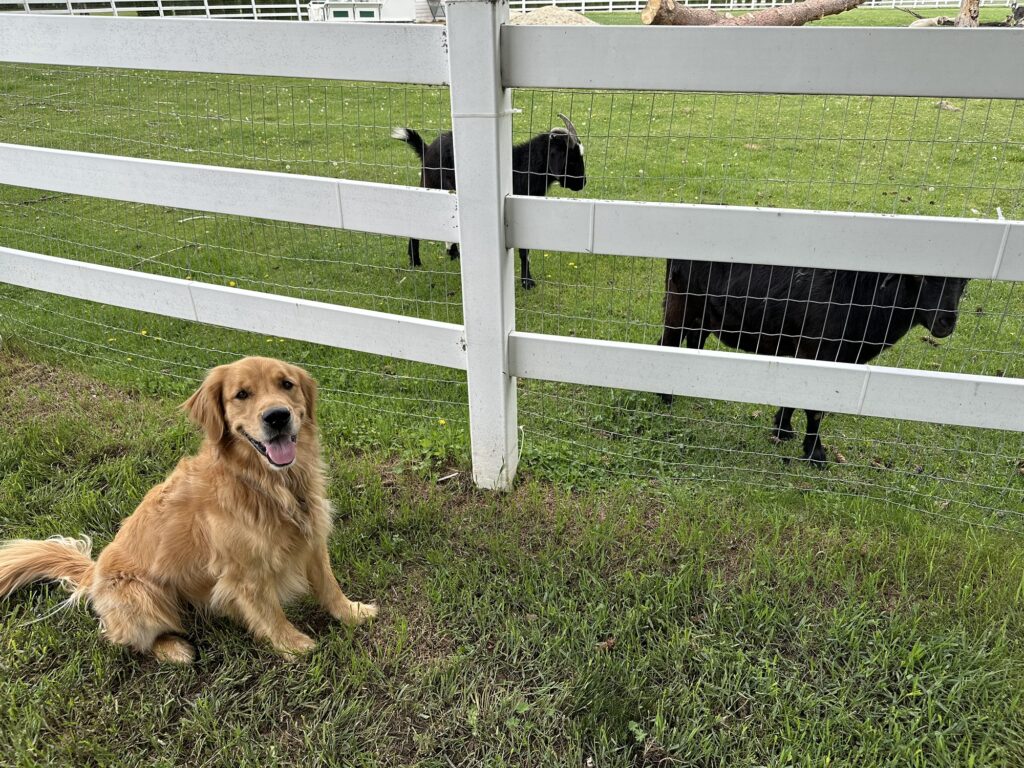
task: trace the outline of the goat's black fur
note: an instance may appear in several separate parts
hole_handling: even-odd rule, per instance
[[[544,196],[551,185],[557,182],[565,188],[575,191],[582,190],[586,183],[582,144],[574,143],[565,129],[554,128],[512,148],[512,192],[516,195]],[[421,159],[421,185],[426,188],[452,191],[456,189],[454,150],[452,132],[444,132],[428,146],[418,132],[408,128],[395,128],[391,136],[409,144]],[[520,249],[522,286],[528,289],[535,286],[530,270],[528,249]],[[408,250],[411,266],[420,266],[419,239],[409,239]],[[459,258],[459,244],[451,244],[448,250],[451,259]]]
[[[684,336],[688,347],[701,348],[712,333],[730,347],[758,354],[861,364],[869,362],[900,339],[917,323],[939,338],[949,336],[955,328],[966,279],[740,264],[671,260],[667,263],[662,346],[677,347]],[[808,427],[804,443],[804,458],[821,467],[827,458],[818,433],[823,412],[807,410]],[[774,438],[785,440],[796,437],[791,422],[793,408],[780,408],[774,418]],[[671,402],[671,395],[661,395],[666,402]]]

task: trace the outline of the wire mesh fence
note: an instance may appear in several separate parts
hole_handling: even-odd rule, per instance
[[[407,146],[390,138],[391,126],[405,124],[443,128],[450,125],[447,90],[362,83],[314,83],[265,78],[166,75],[129,71],[4,65],[0,85],[0,141],[68,150],[378,182],[417,184],[419,162]],[[8,188],[2,193],[9,246],[121,267],[444,321],[461,322],[458,267],[443,256],[429,258],[415,274],[410,270],[404,240],[362,233]]]
[[[570,113],[586,149],[587,186],[582,195],[595,198],[985,218],[1022,218],[1024,147],[1018,101],[916,98],[554,91],[516,91],[515,135],[521,141],[550,123],[558,110]],[[881,499],[935,515],[1012,528],[1024,512],[1024,441],[1021,434],[839,415],[826,417],[821,431],[830,463],[823,473],[793,462],[802,451],[776,438],[772,406],[685,399],[666,406],[657,395],[527,381],[520,383],[520,418],[525,431],[524,466],[542,466],[577,479],[613,476],[647,480],[683,479]],[[704,309],[693,319],[696,329],[708,332],[707,348],[728,350],[762,336],[761,354],[781,353],[799,337],[804,357],[866,363],[836,350],[836,342],[872,340],[871,331],[849,325],[858,310],[874,311],[879,332],[902,338],[872,361],[885,366],[996,376],[1024,377],[1024,295],[1017,283],[975,280],[965,286],[955,333],[944,339],[919,323],[899,335],[890,327],[898,299],[876,288],[861,298],[842,293],[850,274],[765,267],[775,298],[739,267],[722,269],[720,283],[691,281],[686,299]],[[540,292],[520,297],[516,325],[522,331],[658,344],[665,324],[666,266],[662,260],[538,252],[531,257]],[[810,301],[802,302],[792,286],[800,281],[820,284]],[[788,340],[772,323],[787,319],[796,329]],[[824,330],[807,321],[831,312],[833,320]],[[680,244],[679,259],[707,258]],[[956,281],[937,280],[946,292],[957,293]],[[928,306],[918,288],[911,305]]]
[[[79,15],[94,14],[153,16],[194,16],[289,20],[309,20],[308,3],[297,0],[293,2],[286,0],[0,0],[0,11],[71,14]],[[645,0],[514,0],[510,4],[511,10],[524,12],[552,5],[584,13],[605,12],[628,12],[639,13],[646,5]],[[795,0],[687,0],[686,5],[726,10],[745,10],[789,4]],[[897,8],[902,7],[925,8],[954,7],[959,5],[958,0],[868,0],[862,6],[873,8]],[[426,0],[417,3],[416,14],[419,21],[429,21],[434,19]],[[998,5],[1008,6],[1011,2],[1003,2]]]
[[[183,401],[210,368],[251,354],[283,358],[303,366],[319,381],[319,420],[327,441],[354,451],[385,455],[396,464],[419,472],[443,472],[468,451],[468,418],[465,374],[458,371],[265,336],[240,332],[0,285],[0,334],[7,352],[54,364],[69,365],[132,392]]]
[[[1016,102],[987,100],[516,90],[513,135],[518,143],[562,125],[558,113],[569,114],[585,147],[587,186],[579,193],[554,185],[548,194],[596,198],[1015,219],[1024,218],[1024,115]],[[1015,529],[1024,513],[1024,440],[1019,433],[836,415],[826,417],[821,431],[830,462],[823,472],[797,462],[799,447],[771,442],[772,406],[679,398],[668,406],[655,395],[521,380],[522,471],[566,482],[717,482],[852,499],[880,499],[944,518]],[[393,126],[414,128],[428,142],[450,127],[449,96],[444,88],[9,65],[0,66],[0,141],[82,151],[410,185],[419,184],[419,160],[408,146],[389,137]],[[463,306],[458,262],[448,259],[443,243],[423,244],[423,267],[411,268],[403,239],[0,186],[0,239],[11,247],[171,276],[460,324]],[[409,456],[438,470],[468,453],[465,376],[456,372],[159,318],[3,286],[0,333],[46,359],[75,361],[92,372],[157,394],[180,396],[212,365],[243,354],[270,353],[304,364],[320,379],[334,433],[356,447]],[[536,251],[532,255],[535,290],[517,290],[517,328],[525,331],[655,344],[662,336],[666,265],[660,260]],[[974,280],[965,288],[956,332],[940,340],[918,324],[875,360],[879,365],[1024,378],[1024,295],[1015,283]],[[712,335],[707,347],[726,348]]]
[[[379,182],[418,184],[418,161],[409,148],[389,137],[392,125],[411,124],[437,129],[450,125],[447,90],[371,83],[322,82],[4,64],[0,66],[0,141],[59,149]],[[404,239],[349,231],[0,186],[0,237],[5,246],[65,258],[232,287],[456,323],[462,318],[458,264],[443,254],[443,244],[425,246],[424,268],[410,269]],[[10,344],[47,359],[69,361],[132,388],[181,399],[211,366],[252,353],[284,357],[306,366],[320,381],[328,430],[358,449],[391,448],[394,434],[404,435],[399,457],[431,466],[468,451],[465,379],[463,372],[215,328],[1,285],[0,332]]]

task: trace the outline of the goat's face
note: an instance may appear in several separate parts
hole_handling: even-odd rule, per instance
[[[963,278],[941,277],[911,277],[911,284],[916,286],[916,308],[915,321],[925,327],[935,338],[944,338],[952,334],[957,323],[960,302],[968,280]]]
[[[556,128],[549,132],[548,174],[564,188],[574,191],[580,191],[585,187],[586,181],[584,158],[584,148],[582,144],[570,136],[566,129]]]

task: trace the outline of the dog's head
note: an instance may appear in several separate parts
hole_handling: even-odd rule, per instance
[[[315,425],[316,383],[303,369],[274,359],[248,356],[236,362],[212,369],[200,387],[183,405],[190,418],[204,429],[208,440],[217,443],[243,442],[259,455],[268,467],[277,470],[285,469],[295,461],[297,444],[304,426]]]

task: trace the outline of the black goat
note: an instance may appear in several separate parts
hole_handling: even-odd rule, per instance
[[[571,121],[559,112],[566,128],[554,128],[514,147],[512,153],[512,193],[516,195],[543,196],[555,181],[568,190],[581,191],[585,185],[584,148]],[[421,183],[424,188],[456,191],[454,150],[452,132],[443,132],[431,145],[426,145],[419,133],[408,128],[393,128],[392,137],[407,142],[419,156],[422,164]],[[527,289],[536,286],[530,270],[528,249],[520,249],[522,286]],[[420,266],[419,239],[409,239],[408,252],[411,266]],[[459,258],[459,244],[450,244],[447,251],[452,259]]]
[[[860,364],[869,362],[900,339],[917,323],[939,339],[953,333],[967,279],[819,269],[673,260],[667,263],[662,346],[678,347],[684,335],[688,347],[700,349],[712,333],[730,347],[758,354]],[[827,458],[818,433],[823,412],[807,410],[807,432],[803,443],[804,459],[822,467]],[[791,419],[794,408],[780,408],[774,416],[774,437],[783,441],[795,437]],[[671,402],[671,395],[661,395],[666,402]]]

